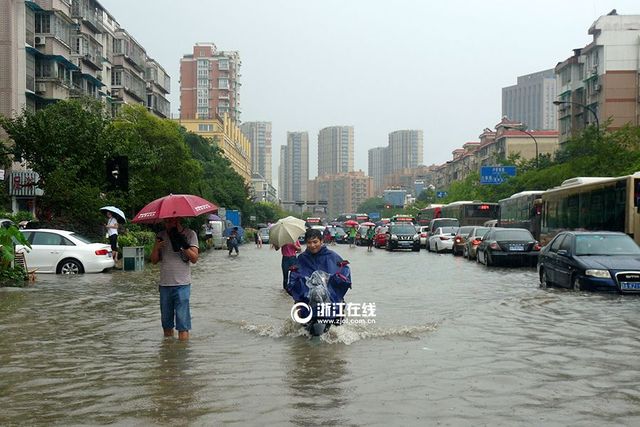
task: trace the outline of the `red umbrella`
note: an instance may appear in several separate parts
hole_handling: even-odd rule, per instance
[[[344,222],[344,225],[349,226],[357,226],[358,224],[358,222],[354,220],[348,220]]]
[[[178,217],[192,217],[217,210],[219,208],[212,203],[198,196],[185,194],[171,194],[169,195],[152,201],[139,211],[132,221],[134,223],[138,222],[155,223],[167,218]]]
[[[372,227],[370,226],[375,226],[376,224],[372,222],[365,222],[360,225],[365,226],[367,226]]]

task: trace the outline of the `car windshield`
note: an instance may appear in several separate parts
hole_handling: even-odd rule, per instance
[[[442,219],[444,220],[439,220],[434,222],[434,229],[439,228],[437,227],[453,226],[457,227],[459,225],[459,221],[456,219]]]
[[[86,237],[77,233],[72,233],[69,235],[80,241],[84,243],[89,244],[93,243],[93,241],[92,241]]]
[[[475,227],[471,226],[463,226],[458,229],[457,233],[464,236],[469,234],[473,229]]]
[[[441,229],[440,227],[441,233],[442,234],[454,234],[457,232],[458,228],[456,227],[442,227]]]
[[[407,225],[396,225],[392,226],[391,232],[395,234],[415,234],[416,232],[415,227],[409,224],[405,224]]]
[[[503,230],[495,231],[493,236],[495,240],[507,240],[523,241],[521,240],[527,241],[534,240],[530,232],[526,230],[519,230],[515,229],[513,230]]]
[[[629,236],[623,235],[601,235],[576,235],[576,256],[595,255],[640,255],[640,249],[634,241]]]
[[[269,235],[269,229],[267,228],[261,228],[259,231],[261,235]]]
[[[334,229],[330,229],[331,235],[335,235],[340,236],[347,234],[346,233],[343,229],[339,227],[335,227]]]

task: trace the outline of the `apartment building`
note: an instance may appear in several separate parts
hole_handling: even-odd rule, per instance
[[[118,24],[114,17],[96,0],[3,0],[0,4],[0,114],[11,117],[20,114],[23,110],[36,111],[56,101],[80,97],[90,97],[102,100],[110,106],[114,115],[123,103],[144,104],[153,113],[161,117],[169,117],[170,105],[166,98],[170,88],[170,79],[160,64],[148,57],[144,48]],[[10,187],[14,210],[26,210],[35,211],[35,198],[40,190],[33,186],[29,187],[22,186],[20,191]],[[23,165],[14,164],[8,178],[14,182],[33,178],[34,173],[24,169]]]
[[[628,124],[640,126],[640,89],[639,85],[640,71],[640,50],[637,43],[640,38],[640,15],[617,15],[615,10],[607,15],[599,17],[588,30],[588,34],[592,36],[592,41],[584,47],[575,49],[572,56],[557,64],[555,68],[557,79],[559,130],[559,139],[563,142],[582,131],[585,127],[591,124],[598,126],[611,119],[610,129],[616,129]]]
[[[271,122],[246,122],[241,124],[240,128],[249,141],[251,147],[252,169],[252,173],[259,176],[268,183],[272,184],[272,127]]]
[[[306,202],[308,193],[307,189],[309,178],[309,141],[308,132],[287,132],[287,144],[281,147],[279,173],[279,187],[278,192],[280,196],[281,202],[285,208],[289,208],[297,202]]]
[[[240,123],[240,73],[241,61],[238,51],[219,51],[214,43],[196,43],[191,54],[184,55],[180,62],[180,119],[210,119],[227,113],[234,122]]]
[[[535,130],[555,130],[557,126],[557,110],[553,103],[556,99],[556,77],[554,68],[517,77],[517,85],[502,88],[502,115],[525,124],[528,129]]]
[[[249,140],[227,113],[221,117],[217,117],[210,119],[175,119],[179,124],[189,131],[210,139],[221,151],[222,155],[230,161],[232,167],[244,180],[247,185],[251,185],[252,181],[252,163],[251,144]]]
[[[321,129],[318,134],[318,176],[332,175],[351,172],[354,168],[354,130],[353,126],[334,126]]]
[[[326,208],[327,218],[333,218],[344,212],[356,212],[359,206],[365,201],[373,195],[373,179],[365,174],[364,171],[353,171],[338,174],[318,176],[311,185],[315,190],[315,199],[327,202]]]

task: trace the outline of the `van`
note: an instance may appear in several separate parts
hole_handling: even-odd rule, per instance
[[[212,247],[215,249],[221,249],[226,248],[226,240],[223,236],[224,229],[224,225],[223,221],[209,221],[210,224],[213,230],[213,238],[212,236],[213,243]]]
[[[427,250],[430,250],[429,245],[429,237],[431,237],[438,228],[443,227],[459,227],[460,225],[458,218],[435,218],[430,221],[428,234],[427,237],[426,246]]]

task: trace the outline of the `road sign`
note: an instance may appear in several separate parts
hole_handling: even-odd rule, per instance
[[[444,191],[440,191],[436,192],[436,197],[439,198],[445,198],[448,194],[448,192]]]
[[[486,166],[481,168],[480,184],[500,184],[507,180],[508,177],[516,175],[516,166]]]

